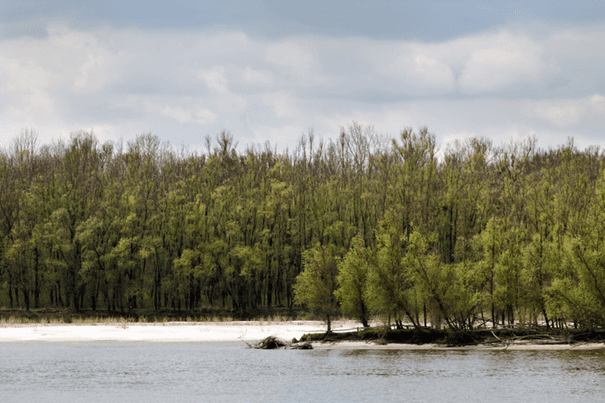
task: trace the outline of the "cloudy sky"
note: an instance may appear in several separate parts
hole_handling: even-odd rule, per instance
[[[232,133],[241,150],[269,143],[280,150],[294,150],[301,134],[313,129],[316,136],[326,140],[337,137],[341,127],[348,127],[353,121],[372,126],[378,133],[396,136],[403,128],[427,126],[443,149],[453,139],[475,136],[492,139],[497,145],[535,135],[541,148],[556,147],[572,136],[580,149],[593,144],[605,147],[605,0],[508,2],[427,0],[393,1],[240,1],[236,0],[102,1],[0,0],[0,148],[5,148],[24,127],[36,129],[40,143],[46,144],[80,130],[92,130],[102,142],[134,139],[136,135],[149,132],[176,146],[185,145],[191,150],[204,150],[204,138],[226,130]]]

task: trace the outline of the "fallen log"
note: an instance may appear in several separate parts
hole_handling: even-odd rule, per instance
[[[312,343],[308,341],[306,342],[289,343],[283,339],[273,336],[269,336],[255,344],[246,343],[250,348],[261,349],[277,349],[281,348],[300,349],[313,349]]]
[[[312,343],[309,341],[304,342],[292,343],[289,348],[292,349],[303,349],[301,350],[313,349]]]
[[[258,349],[271,349],[284,348],[288,346],[288,342],[280,338],[278,338],[274,336],[269,336],[259,342],[251,347]]]

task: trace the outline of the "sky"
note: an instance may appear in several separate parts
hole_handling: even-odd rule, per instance
[[[207,135],[214,139],[223,130],[231,133],[241,152],[248,147],[294,151],[302,135],[312,131],[316,138],[331,141],[355,122],[372,128],[378,134],[397,137],[402,129],[428,127],[442,150],[458,138],[481,137],[500,145],[536,136],[539,148],[556,148],[572,138],[580,149],[593,145],[605,147],[605,0],[506,2],[461,0],[421,1],[240,1],[236,0],[174,1],[0,0],[0,148],[7,149],[22,130],[35,129],[39,144],[48,144],[80,131],[92,131],[101,142],[127,142],[141,134],[152,133],[173,146],[203,152]]]

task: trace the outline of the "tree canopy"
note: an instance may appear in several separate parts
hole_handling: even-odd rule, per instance
[[[231,134],[222,132],[204,154],[178,152],[149,133],[124,144],[100,143],[92,133],[74,133],[68,141],[39,146],[34,131],[25,129],[8,149],[0,151],[0,305],[17,308],[64,307],[76,311],[87,309],[124,313],[139,309],[194,310],[209,306],[225,307],[242,316],[257,308],[304,306],[329,319],[341,313],[355,317],[365,325],[374,317],[400,325],[447,327],[454,329],[539,322],[552,326],[602,327],[605,323],[605,157],[596,146],[579,151],[572,141],[551,150],[537,149],[535,138],[499,146],[478,137],[455,142],[439,151],[434,135],[425,128],[403,130],[394,138],[378,135],[372,129],[353,122],[335,141],[318,141],[313,134],[303,135],[295,151],[278,153],[268,146],[237,151]]]

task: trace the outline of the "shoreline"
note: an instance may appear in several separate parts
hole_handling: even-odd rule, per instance
[[[508,345],[497,345],[483,344],[459,346],[453,346],[449,347],[442,344],[431,343],[421,344],[392,343],[383,345],[369,342],[347,341],[339,341],[337,342],[313,342],[312,344],[314,349],[323,350],[328,350],[332,349],[341,350],[395,350],[418,351],[556,351],[587,350],[605,350],[605,343],[595,343],[591,342],[587,343],[563,344],[518,344],[512,343]]]
[[[233,322],[172,322],[150,323],[108,322],[92,324],[14,324],[0,326],[0,343],[37,342],[99,342],[103,341],[122,342],[252,342],[259,341],[269,336],[275,336],[289,341],[295,338],[299,340],[305,334],[325,332],[325,324],[320,321],[235,321]],[[550,343],[514,342],[492,343],[481,343],[473,345],[449,346],[437,343],[414,344],[398,343],[380,344],[374,341],[341,341],[312,341],[313,348],[323,350],[366,350],[453,351],[491,351],[514,350],[542,351],[553,350],[605,350],[605,342]],[[338,321],[333,323],[333,331],[342,332],[354,330],[360,325],[353,321]]]
[[[262,321],[236,321],[232,322],[171,322],[149,323],[113,322],[65,324],[15,324],[0,326],[0,343],[32,341],[61,342],[94,341],[133,341],[156,342],[205,342],[256,341],[261,340],[269,336],[276,336],[289,341],[294,338],[300,339],[304,334],[325,332],[325,324],[320,321],[292,321],[284,322]],[[357,323],[348,321],[340,321],[335,324],[334,330],[347,330],[355,327]]]

